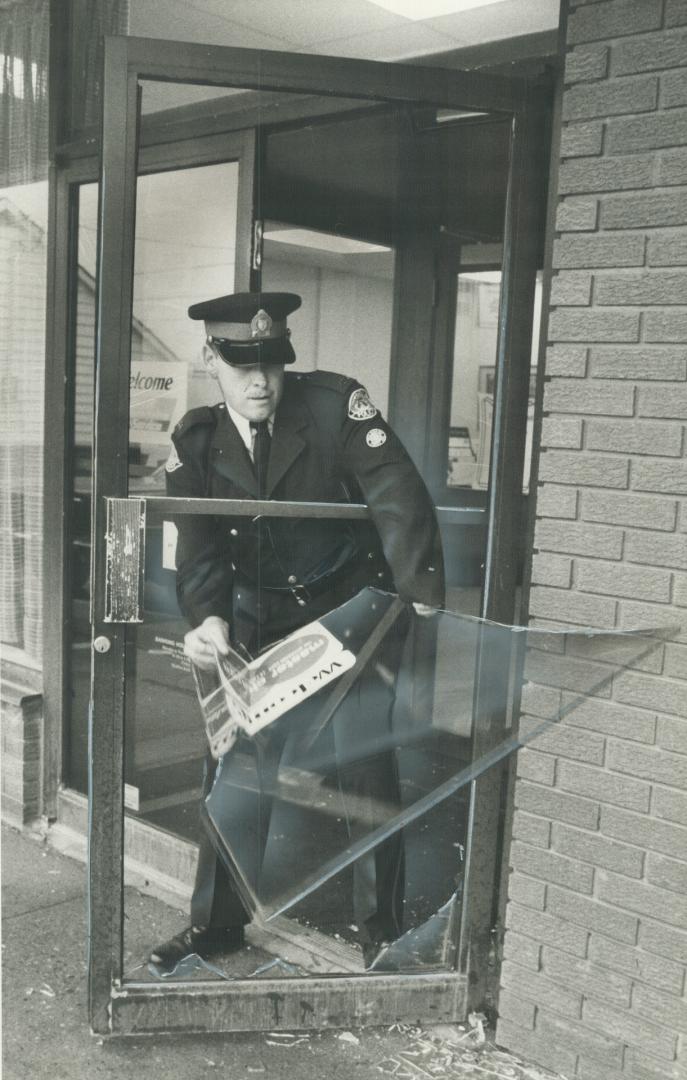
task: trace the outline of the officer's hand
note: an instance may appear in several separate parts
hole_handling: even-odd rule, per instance
[[[413,602],[414,611],[421,617],[428,617],[436,614],[436,609],[428,605],[418,602]]]
[[[204,670],[212,670],[215,664],[215,650],[221,655],[227,655],[229,648],[229,627],[225,620],[217,616],[208,616],[202,624],[186,633],[184,640],[184,653],[196,666]]]

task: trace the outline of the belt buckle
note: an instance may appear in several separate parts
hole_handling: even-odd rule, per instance
[[[305,586],[299,584],[290,588],[291,593],[300,607],[306,606],[307,602],[312,599],[311,595]]]

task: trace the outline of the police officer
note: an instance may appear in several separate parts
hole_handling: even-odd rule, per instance
[[[284,373],[295,358],[286,318],[302,304],[297,294],[272,292],[232,294],[191,306],[189,317],[206,323],[208,372],[218,381],[223,400],[214,406],[193,409],[177,424],[166,469],[168,494],[181,497],[254,498],[316,502],[365,502],[370,509],[370,523],[342,519],[184,516],[177,518],[177,593],[180,607],[193,628],[185,636],[185,654],[199,667],[212,667],[216,650],[226,654],[229,641],[252,654],[343,603],[369,585],[393,591],[423,616],[444,603],[443,561],[437,520],[427,489],[402,444],[356,379],[325,371]],[[192,926],[153,951],[150,960],[167,971],[191,951],[207,956],[241,947],[250,917],[208,839],[202,835],[191,912]],[[403,849],[399,835],[380,845],[371,857],[374,869],[356,864],[359,880],[368,880],[368,888],[354,887],[363,938],[369,947],[398,936],[401,922]],[[360,791],[371,796],[380,784],[398,798],[395,766],[388,753],[360,782]],[[399,637],[385,664],[396,674],[400,662]],[[383,723],[389,725],[393,696],[387,685]],[[369,697],[380,706],[377,691]],[[209,791],[211,769],[204,788]]]

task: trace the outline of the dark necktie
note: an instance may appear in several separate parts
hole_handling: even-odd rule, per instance
[[[271,439],[268,421],[251,422],[250,426],[253,433],[253,460],[255,472],[258,483],[258,496],[262,498],[266,497],[266,488],[267,472]]]

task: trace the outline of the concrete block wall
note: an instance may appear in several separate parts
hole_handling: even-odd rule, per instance
[[[568,1077],[583,1080],[674,1080],[687,1076],[687,467],[685,459],[687,408],[687,0],[570,0],[556,231],[530,611],[532,622],[545,625],[586,624],[603,629],[680,625],[670,641],[642,661],[641,669],[620,674],[519,754],[498,1033],[498,1042]],[[521,723],[525,732],[570,702],[602,659],[580,644],[565,654],[530,652]]]

